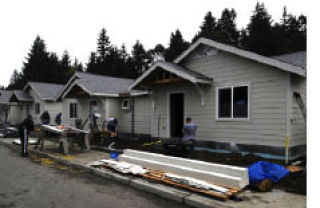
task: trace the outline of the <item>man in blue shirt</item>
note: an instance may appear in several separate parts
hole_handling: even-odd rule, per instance
[[[193,123],[192,124],[192,119],[190,118],[186,118],[186,122],[183,127],[182,132],[183,132],[183,136],[182,141],[186,142],[187,141],[191,141],[191,140],[195,141],[196,133],[197,129],[197,125]]]
[[[193,123],[191,118],[186,118],[186,122],[184,125],[182,130],[183,134],[182,143],[182,151],[188,154],[190,154],[194,149],[194,147],[196,143],[195,137],[196,138],[197,125]]]

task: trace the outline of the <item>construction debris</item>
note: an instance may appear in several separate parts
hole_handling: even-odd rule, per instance
[[[249,184],[248,172],[247,168],[204,162],[202,161],[168,156],[160,154],[146,152],[133,150],[129,149],[125,149],[123,154],[119,156],[119,161],[121,161],[135,164],[140,165],[146,168],[156,170],[160,170],[168,173],[172,173],[177,175],[181,175],[207,181],[208,183],[216,184],[227,187],[232,187],[238,189],[242,189]]]
[[[295,165],[289,165],[285,167],[287,168],[285,169],[288,169],[291,173],[303,171],[305,169],[303,167]]]
[[[229,191],[229,189],[221,187],[216,185],[210,184],[204,181],[189,177],[185,177],[173,174],[167,173],[164,175],[171,180],[185,185],[189,185],[196,188],[202,189],[211,190],[223,193],[225,193]]]
[[[158,170],[148,169],[142,167],[142,166],[130,163],[125,162],[121,162],[113,160],[101,160],[97,161],[94,161],[87,164],[89,166],[103,168],[109,168],[118,172],[125,174],[131,174],[145,178],[151,180],[174,186],[203,194],[224,200],[226,200],[234,196],[242,190],[239,189],[231,188],[209,183],[205,181],[190,177],[187,177],[170,173],[166,173],[162,171]]]
[[[104,167],[106,166],[124,174],[126,174],[130,173],[134,175],[140,175],[145,174],[149,171],[138,165],[133,164],[125,162],[119,162],[112,160],[101,160],[91,163],[90,163],[87,165],[94,166],[100,166]]]

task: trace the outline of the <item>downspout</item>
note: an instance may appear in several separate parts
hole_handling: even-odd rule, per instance
[[[286,101],[286,127],[285,144],[285,163],[288,164],[290,156],[290,148],[291,130],[291,125],[292,107],[292,94],[291,81],[291,77],[289,73],[288,78],[287,94]]]
[[[131,106],[130,104],[131,110],[131,130],[132,138],[136,137],[135,136],[135,120],[134,122],[135,118],[135,114],[134,112],[135,110],[134,97],[131,97],[131,103],[130,101]]]

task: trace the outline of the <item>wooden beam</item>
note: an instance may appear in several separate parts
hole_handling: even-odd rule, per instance
[[[148,83],[146,83],[151,85],[155,84],[159,84],[172,83],[181,82],[184,80],[181,78],[170,78],[172,79],[168,78],[170,79],[156,80]]]

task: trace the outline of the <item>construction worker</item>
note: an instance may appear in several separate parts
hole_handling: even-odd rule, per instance
[[[28,142],[29,133],[32,131],[33,131],[34,127],[33,121],[31,115],[28,115],[27,118],[24,119],[20,126],[19,131],[20,136],[21,152],[21,156],[25,156],[24,157],[28,156],[27,150]]]
[[[193,123],[192,124],[192,120],[189,116],[189,118],[186,118],[186,122],[183,127],[182,132],[183,132],[182,145],[182,151],[186,153],[191,153],[194,149],[194,147],[196,143],[196,139],[197,125]]]
[[[60,112],[56,115],[55,119],[55,123],[59,126],[61,125],[62,121],[61,116],[62,118],[62,113]]]
[[[45,125],[49,125],[50,123],[50,116],[47,110],[45,111],[44,111],[40,117],[41,121],[41,123]]]

